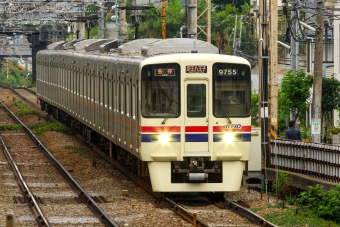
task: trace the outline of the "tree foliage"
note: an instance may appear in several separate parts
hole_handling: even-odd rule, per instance
[[[144,18],[140,23],[138,35],[139,38],[162,38],[162,19],[160,13],[160,9],[153,8],[141,11]],[[167,38],[179,37],[180,28],[185,24],[185,18],[186,18],[179,0],[173,0],[169,1],[166,9],[166,29],[167,35],[166,33]]]
[[[305,112],[306,108],[308,105],[308,101],[307,101],[310,97],[310,89],[312,85],[313,81],[313,77],[306,74],[304,70],[297,70],[295,77],[292,72],[293,71],[289,71],[285,73],[282,79],[279,94],[279,105],[283,108],[289,108],[289,112],[293,115],[291,120],[296,121],[302,112]]]
[[[315,186],[309,186],[309,190],[300,194],[297,200],[297,205],[301,206],[302,208],[310,211],[316,213],[320,217],[326,220],[334,221],[340,224],[340,186],[337,185],[326,192],[323,191],[323,187],[318,184]]]
[[[0,82],[2,86],[14,88],[19,87],[26,86],[26,87],[30,85],[30,82],[26,76],[26,71],[23,71],[18,63],[18,61],[16,60],[11,59],[9,62],[8,67],[8,77],[7,74],[7,64],[3,64],[0,68]],[[31,71],[30,74],[32,74]]]
[[[243,0],[212,0],[212,2],[216,5],[216,9],[219,10],[223,10],[226,6],[227,5],[229,4],[236,8],[240,9],[242,5],[248,2],[249,4],[249,1]]]
[[[251,97],[251,125],[255,127],[259,126],[259,122],[258,109],[258,94],[254,93],[253,93]]]
[[[322,112],[324,113],[331,112],[336,109],[340,108],[340,82],[336,79],[333,77],[329,78],[322,78]]]
[[[233,35],[235,23],[235,17],[229,16],[232,15],[236,15],[238,14],[238,10],[230,5],[228,5],[225,9],[224,11],[217,11],[212,13],[211,16],[211,23],[214,25],[214,29],[212,29],[212,39],[214,44],[220,49],[220,53],[231,54],[233,53]]]

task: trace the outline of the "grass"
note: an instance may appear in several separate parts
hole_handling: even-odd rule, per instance
[[[34,125],[28,126],[33,133],[38,134],[38,135],[48,131],[53,131],[62,133],[68,135],[72,135],[74,134],[72,130],[71,130],[60,122],[51,122],[53,123],[47,122],[40,122]]]
[[[29,108],[27,105],[20,100],[21,101],[15,101],[13,104],[13,106],[15,106],[19,108],[20,109],[25,109]]]
[[[1,131],[12,130],[20,130],[24,128],[19,124],[0,124],[0,129]]]
[[[21,109],[19,110],[15,113],[17,117],[19,117],[29,115],[36,115],[41,117],[44,116],[43,113],[42,113],[39,111],[32,109]]]
[[[288,208],[282,209],[282,202],[275,205],[271,205],[267,207],[250,209],[254,212],[257,212],[264,209],[269,208],[281,208],[280,212],[273,212],[262,216],[271,223],[280,227],[330,227],[328,226],[335,227],[340,227],[340,224],[333,222],[328,221],[318,217],[317,214],[303,210],[299,209],[297,213],[296,208]]]
[[[84,152],[81,148],[73,146],[67,146],[64,148],[71,150],[71,152],[69,153],[74,154],[74,153],[78,154],[83,157],[87,159],[91,159],[91,157],[88,153]]]
[[[29,107],[24,103],[20,100],[21,101],[15,101],[13,104],[13,106],[15,106],[20,109],[16,112],[16,116],[20,117],[22,116],[31,115],[44,116],[42,115],[44,114],[39,111],[32,109]]]

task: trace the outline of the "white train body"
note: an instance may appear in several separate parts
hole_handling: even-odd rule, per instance
[[[114,51],[103,53],[104,46],[118,41],[108,41],[97,48],[90,47],[101,41],[86,40],[75,43],[52,44],[48,51],[39,51],[37,57],[37,91],[43,109],[67,123],[89,140],[98,143],[104,152],[132,170],[139,177],[150,177],[153,190],[161,192],[212,192],[236,191],[240,189],[245,162],[250,159],[251,141],[251,121],[250,117],[251,99],[251,79],[249,62],[242,58],[217,54],[217,47],[196,40],[198,53],[182,53],[194,48],[192,39],[151,40],[147,39],[129,42],[116,47]]]

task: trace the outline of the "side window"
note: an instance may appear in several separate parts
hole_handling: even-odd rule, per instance
[[[204,84],[188,84],[187,87],[187,116],[190,117],[206,117],[206,85]]]

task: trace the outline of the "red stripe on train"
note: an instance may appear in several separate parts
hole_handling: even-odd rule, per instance
[[[224,126],[213,126],[213,132],[251,132],[251,126],[243,126],[239,129],[232,128],[234,129],[227,128]]]
[[[156,132],[180,132],[180,126],[141,126],[141,132],[145,132],[149,133]]]
[[[186,126],[185,128],[185,132],[208,132],[208,126]]]

